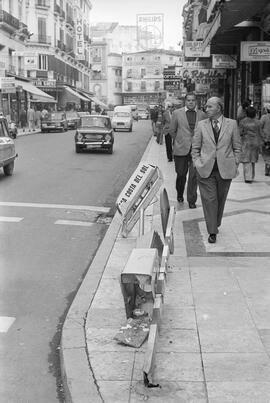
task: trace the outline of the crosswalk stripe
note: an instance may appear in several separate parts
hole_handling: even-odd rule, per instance
[[[34,203],[29,203],[9,202],[0,202],[0,206],[15,207],[25,207],[42,208],[59,209],[80,210],[92,211],[96,212],[108,213],[111,209],[107,207],[97,206],[75,205],[54,204]]]
[[[0,216],[0,222],[19,222],[23,220],[23,217],[14,217]]]
[[[89,227],[93,225],[95,223],[83,221],[61,220],[58,220],[54,222],[56,223],[54,224],[63,225],[67,225],[78,226],[82,226]]]
[[[0,316],[0,333],[6,333],[9,329],[11,325],[12,325],[16,318],[12,317],[10,317]]]

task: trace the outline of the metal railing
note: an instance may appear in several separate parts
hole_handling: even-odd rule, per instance
[[[16,29],[16,30],[20,28],[20,23],[19,19],[18,19],[7,12],[3,10],[1,10],[0,13],[0,24],[4,24],[3,23],[11,27],[12,28]]]
[[[34,35],[30,37],[30,42],[33,42],[38,43],[51,45],[52,41],[51,40],[51,36],[43,35]]]

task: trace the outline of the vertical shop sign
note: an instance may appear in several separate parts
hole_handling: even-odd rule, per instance
[[[76,21],[76,49],[77,59],[80,60],[85,60],[84,47],[84,42],[83,27],[83,23],[82,18],[78,18]]]

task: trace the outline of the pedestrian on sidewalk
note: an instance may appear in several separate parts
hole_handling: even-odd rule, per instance
[[[217,97],[212,97],[207,101],[206,108],[208,119],[199,122],[194,135],[192,147],[192,158],[197,171],[197,176],[205,219],[208,233],[209,232],[208,243],[216,243],[216,236],[218,232],[218,228],[221,224],[225,203],[232,179],[237,175],[240,158],[241,148],[241,143],[237,121],[224,117],[223,113],[224,107],[221,99]]]
[[[38,109],[36,109],[35,112],[35,127],[39,129],[40,129],[41,123],[41,111]]]
[[[262,149],[262,156],[264,160],[265,164],[265,176],[270,176],[270,104],[266,104],[265,107],[266,114],[262,115],[260,120],[262,129],[263,142]]]
[[[35,112],[31,105],[27,112],[27,119],[28,121],[29,131],[34,131],[35,127]]]
[[[152,125],[152,129],[155,137],[156,135],[156,124],[158,117],[158,107],[156,104],[153,109],[150,110],[150,116]]]
[[[189,208],[196,208],[197,194],[197,187],[196,172],[193,165],[191,155],[191,148],[194,131],[199,121],[207,118],[206,114],[202,111],[197,109],[197,102],[195,94],[192,93],[188,93],[185,98],[185,107],[175,110],[172,114],[172,118],[170,132],[173,142],[173,152],[175,164],[176,178],[176,183],[177,199],[180,203],[184,202],[184,196],[183,196],[185,188],[187,174],[188,172],[187,200],[189,204]]]
[[[238,107],[237,112],[237,120],[238,124],[239,124],[241,120],[245,118],[247,115],[246,116],[246,111],[249,106],[251,106],[251,100],[249,99],[247,99],[242,102],[242,104]]]
[[[255,177],[255,165],[258,161],[260,151],[263,143],[262,136],[262,132],[261,125],[260,121],[256,117],[256,109],[250,106],[246,110],[246,117],[241,120],[239,126],[240,137],[241,137],[242,150],[240,158],[240,161],[243,165],[243,173],[244,179],[246,183],[252,183]]]
[[[172,139],[170,133],[170,128],[172,113],[172,104],[168,103],[166,109],[163,114],[163,132],[165,140],[166,150],[167,157],[169,162],[173,161],[172,150]]]
[[[27,125],[27,114],[24,107],[23,106],[20,112],[19,117],[20,126],[23,130],[23,132],[24,132]]]
[[[156,140],[158,144],[162,145],[163,143],[163,109],[162,105],[159,105],[158,110],[158,115],[156,123]]]

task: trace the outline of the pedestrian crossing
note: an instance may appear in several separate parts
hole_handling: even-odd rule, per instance
[[[65,220],[59,219],[55,221],[53,221],[53,224],[58,225],[72,226],[89,227],[93,226],[95,224],[104,224],[109,225],[111,220],[108,220],[108,222],[99,222],[93,221],[95,222],[76,220]],[[24,220],[24,217],[18,217],[4,216],[0,216],[0,223],[18,223]]]
[[[22,221],[23,219],[23,217],[12,217],[4,216],[0,216],[0,222],[12,222],[16,223]]]

